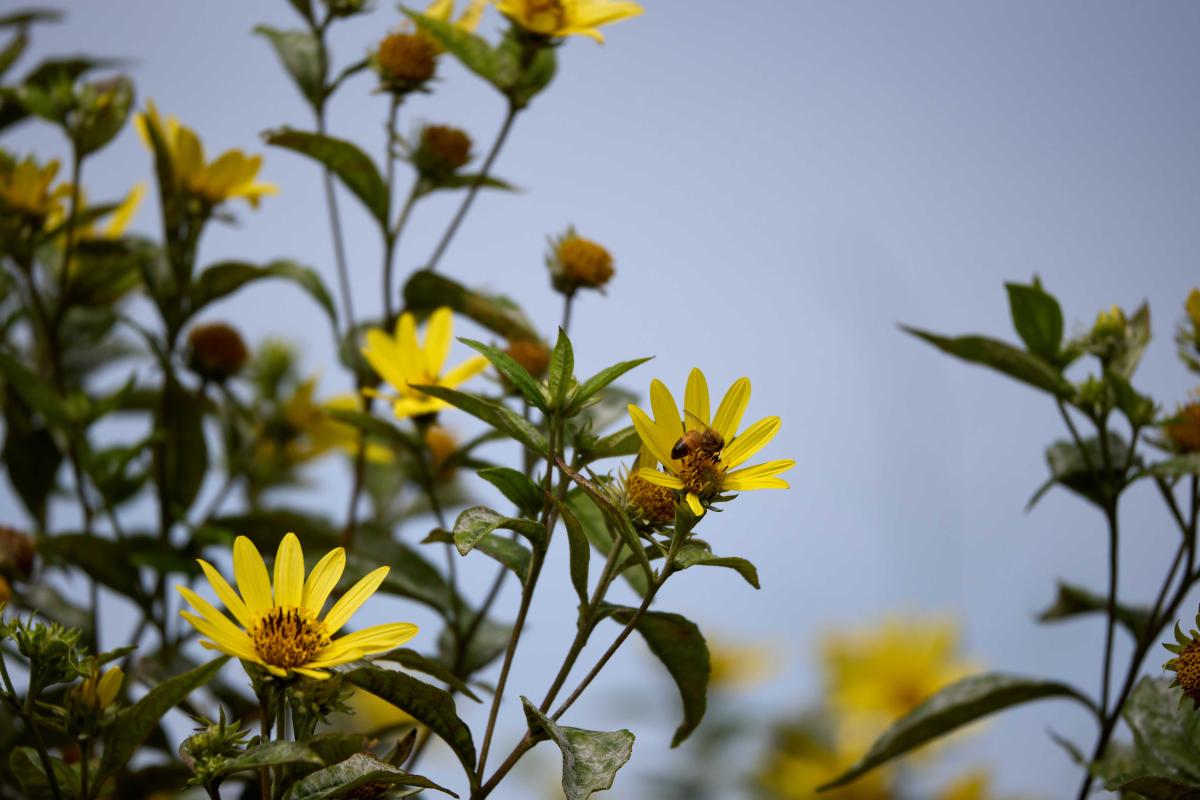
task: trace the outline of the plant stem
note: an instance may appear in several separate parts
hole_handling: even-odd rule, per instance
[[[17,694],[6,665],[2,652],[0,652],[0,676],[12,704],[17,713],[25,723],[33,737],[42,767],[47,776],[48,781],[53,797],[57,800],[62,800],[62,796],[48,751],[43,738],[33,718],[32,711],[35,698],[31,686],[27,694],[27,698],[24,708],[17,701]]]
[[[469,188],[464,199],[425,266],[430,271],[434,271],[460,226],[480,189],[486,180],[502,147],[510,132],[520,108],[510,102],[505,119],[474,181]]]
[[[89,784],[90,774],[91,742],[90,737],[83,739],[80,743],[80,777],[81,775],[80,793],[82,800],[90,800],[91,793]]]

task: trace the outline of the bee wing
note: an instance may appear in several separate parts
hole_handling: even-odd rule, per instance
[[[685,409],[684,411],[685,419],[688,423],[684,426],[686,430],[698,430],[703,431],[708,429],[708,424],[691,412]]]

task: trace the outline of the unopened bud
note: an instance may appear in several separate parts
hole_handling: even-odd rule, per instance
[[[437,47],[425,34],[410,32],[401,32],[389,35],[380,44],[372,60],[374,66],[386,89],[400,94],[416,90],[433,77],[437,60]]]
[[[546,344],[538,340],[526,339],[511,340],[504,352],[524,368],[533,378],[540,378],[544,376],[548,369],[551,357],[551,350]]]
[[[188,366],[197,374],[206,379],[221,382],[240,371],[247,361],[249,354],[241,335],[232,327],[223,323],[214,323],[198,326],[192,329],[188,337],[190,352]]]
[[[460,129],[451,126],[429,125],[422,129],[419,145],[413,157],[414,164],[423,175],[433,178],[455,172],[470,161],[472,141],[469,135]]]
[[[548,261],[555,289],[566,294],[571,294],[580,288],[602,289],[610,280],[614,273],[613,258],[607,249],[594,241],[578,236],[571,230],[556,243]]]

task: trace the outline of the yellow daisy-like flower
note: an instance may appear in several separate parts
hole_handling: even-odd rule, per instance
[[[61,166],[56,159],[41,165],[31,155],[18,162],[9,160],[6,156],[0,166],[0,207],[9,212],[34,217],[50,218],[63,213],[63,200],[70,195],[70,184],[64,183],[52,186]]]
[[[738,434],[738,427],[748,405],[751,389],[749,380],[743,377],[734,382],[724,396],[714,416],[710,416],[709,390],[705,377],[699,369],[692,369],[687,381],[683,415],[666,385],[656,379],[651,384],[650,397],[654,420],[634,404],[628,407],[634,426],[647,449],[663,466],[663,471],[642,467],[637,474],[649,482],[685,493],[686,500],[695,515],[703,515],[707,503],[723,493],[764,489],[786,489],[789,485],[777,475],[795,466],[794,460],[786,459],[740,468],[776,435],[781,425],[780,417],[766,417]],[[687,432],[696,432],[690,439],[705,439],[698,448],[680,448]]]
[[[151,128],[169,152],[175,181],[189,194],[211,205],[216,205],[231,199],[244,198],[255,209],[263,196],[278,194],[278,187],[273,184],[255,181],[262,164],[262,155],[249,156],[237,149],[227,151],[211,162],[206,161],[202,143],[194,131],[182,125],[172,116],[163,121],[153,103],[147,100],[146,110],[136,115],[135,122],[143,141],[151,147]]]
[[[176,587],[197,613],[180,612],[205,638],[201,645],[256,664],[279,678],[295,673],[315,679],[329,678],[328,668],[357,660],[368,654],[390,650],[410,640],[417,632],[417,626],[409,623],[392,623],[374,626],[337,638],[333,638],[363,603],[377,590],[391,568],[382,565],[362,578],[321,616],[325,604],[343,574],[346,558],[344,549],[339,547],[326,554],[306,577],[301,543],[292,532],[283,537],[275,559],[273,584],[260,553],[248,537],[239,536],[232,547],[237,592],[209,562],[197,560],[215,593],[236,620],[236,624],[192,590],[182,585]]]
[[[546,37],[562,37],[576,35],[586,36],[601,44],[604,40],[603,34],[598,30],[600,26],[641,15],[644,10],[639,4],[625,0],[496,0],[497,10],[527,31]]]
[[[88,221],[77,225],[75,229],[75,239],[108,240],[119,238],[126,231],[137,213],[144,198],[147,187],[146,182],[137,182],[115,207],[105,215],[107,222],[98,230],[95,221]],[[68,215],[65,207],[59,206],[47,217],[46,228],[54,228],[66,222]],[[87,208],[87,193],[80,187],[79,200],[81,210]],[[65,195],[70,195],[70,184],[64,184],[62,190]]]
[[[456,28],[468,32],[474,32],[478,27],[487,4],[488,0],[470,0],[464,10],[453,24]],[[423,14],[427,17],[444,22],[451,22],[456,0],[434,0],[426,8]]]
[[[481,356],[472,358],[446,372],[442,372],[453,338],[453,316],[450,308],[442,307],[433,312],[428,321],[423,344],[418,341],[415,318],[408,312],[401,314],[397,322],[394,337],[379,328],[366,332],[366,347],[361,351],[369,364],[396,392],[396,396],[388,398],[397,417],[402,418],[434,413],[449,405],[443,401],[426,395],[414,387],[421,385],[434,385],[455,388],[486,369],[489,361]],[[370,396],[383,396],[373,390],[366,390]]]

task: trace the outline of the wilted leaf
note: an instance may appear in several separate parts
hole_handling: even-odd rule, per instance
[[[454,797],[458,795],[422,776],[411,774],[381,761],[368,754],[358,753],[341,762],[308,775],[294,786],[289,795],[290,800],[328,800],[332,798],[348,798],[360,796],[355,792],[363,787],[415,787],[439,791]]]
[[[562,754],[562,785],[566,800],[586,800],[596,792],[608,790],[612,787],[617,771],[629,761],[635,737],[630,731],[599,732],[558,725],[541,713],[527,698],[521,697],[530,729],[536,735],[546,736],[558,746]]]

